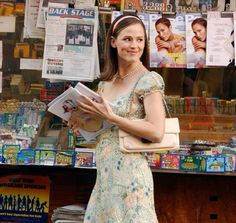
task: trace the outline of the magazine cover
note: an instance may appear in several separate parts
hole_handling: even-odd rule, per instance
[[[139,12],[142,10],[142,0],[121,0],[121,11],[126,10],[135,10]]]
[[[80,127],[78,128],[81,135],[88,141],[92,140],[93,139],[100,134],[106,129],[111,127],[112,125],[106,121],[99,118],[100,117],[92,116],[84,112],[80,109],[78,107],[78,100],[83,100],[81,96],[81,94],[85,95],[98,102],[100,102],[101,99],[99,95],[84,85],[80,83],[79,83],[74,87],[76,88],[71,87],[69,88],[55,99],[51,102],[48,105],[48,111],[67,121],[69,120],[71,116],[73,111],[76,110],[76,113],[74,113],[79,119],[80,123]]]
[[[206,61],[206,65],[213,66],[227,66],[232,63],[232,62],[234,58],[234,41],[233,22],[233,18],[225,17],[221,17],[221,13],[219,12],[208,12],[207,15],[207,42]]]
[[[182,14],[177,14],[175,18],[169,18],[163,17],[159,14],[149,14],[150,21],[149,19],[150,29],[150,67],[186,67],[186,52],[185,31],[185,16]]]
[[[169,12],[175,12],[175,0],[143,0],[143,10],[146,11],[164,12],[168,11]]]
[[[186,27],[186,56],[187,68],[200,68],[205,67],[206,61],[206,47],[207,27],[207,20],[201,16],[203,15],[199,13],[194,13],[196,14],[187,14],[185,15]]]
[[[181,12],[195,12],[216,11],[224,11],[225,4],[225,0],[175,0],[176,11]]]

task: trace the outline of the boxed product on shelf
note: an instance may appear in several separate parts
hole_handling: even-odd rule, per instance
[[[0,145],[0,164],[4,163],[5,161],[5,160],[2,153],[2,145]]]
[[[30,148],[26,148],[28,149],[22,149],[18,152],[17,157],[17,164],[24,165],[30,165],[34,164],[35,157],[34,150]]]
[[[153,152],[150,152],[146,153],[146,154],[148,161],[149,166],[155,168],[160,168],[161,164],[160,162],[161,158],[161,154]]]
[[[82,148],[76,148],[75,151],[75,160],[74,167],[79,167],[90,168],[94,168],[96,167],[95,158],[95,151],[96,150],[87,148],[88,149]]]
[[[74,150],[64,150],[60,151],[58,150],[56,151],[55,164],[53,165],[72,165],[70,166],[74,165],[74,158],[75,154]]]
[[[206,172],[225,172],[225,157],[221,156],[207,156],[206,163]]]
[[[34,161],[36,165],[40,165],[53,166],[55,164],[56,154],[56,150],[50,149],[36,149],[35,152],[35,161]]]
[[[179,170],[180,164],[180,155],[176,154],[162,154],[161,157],[161,169],[166,169]]]
[[[4,163],[9,164],[17,164],[17,155],[20,150],[20,145],[12,144],[13,145],[8,144],[4,144],[2,149],[2,153],[4,158]]]
[[[225,156],[225,171],[235,171],[236,165],[236,155],[228,154],[226,155]]]
[[[201,167],[200,169],[201,162],[200,164],[200,157],[198,156],[194,156],[188,155],[190,156],[180,156],[180,170],[185,171],[200,171]]]

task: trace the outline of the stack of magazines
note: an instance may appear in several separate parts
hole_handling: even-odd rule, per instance
[[[69,223],[83,223],[85,212],[85,205],[83,204],[72,204],[74,205],[69,205],[57,208],[54,211],[53,209],[52,219],[51,219],[53,223],[60,223],[64,222]]]

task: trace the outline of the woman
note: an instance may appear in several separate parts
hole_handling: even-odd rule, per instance
[[[189,64],[194,63],[196,68],[200,68],[205,66],[206,58],[206,47],[207,29],[207,22],[205,19],[201,18],[194,19],[191,25],[194,35],[192,39],[192,44],[194,48],[194,53],[187,59]]]
[[[145,155],[141,153],[122,153],[119,149],[118,129],[120,128],[134,135],[139,136],[153,142],[160,142],[164,133],[164,127],[165,113],[162,100],[163,97],[164,85],[162,77],[158,74],[147,70],[148,61],[146,60],[148,51],[147,44],[147,38],[144,25],[140,19],[133,15],[121,15],[115,19],[109,28],[106,41],[105,64],[104,72],[101,76],[101,80],[98,90],[102,97],[102,103],[97,103],[84,96],[87,101],[84,103],[79,102],[79,107],[86,112],[107,120],[115,126],[107,130],[97,137],[96,156],[97,177],[95,186],[91,195],[86,212],[84,223],[126,223],[130,222],[151,223],[158,223],[154,205],[154,197],[152,173],[149,166]],[[77,121],[70,120],[70,127],[77,133]]]
[[[158,65],[158,66],[170,64],[174,64],[175,62],[174,58],[176,57],[175,53],[185,52],[185,38],[181,35],[176,34],[172,32],[172,27],[169,19],[165,18],[161,18],[156,21],[155,26],[156,30],[158,34],[155,39],[155,41],[158,51],[158,56],[157,60],[159,64]],[[172,53],[173,57],[171,55]]]

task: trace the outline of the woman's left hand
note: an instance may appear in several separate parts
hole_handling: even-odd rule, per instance
[[[112,122],[114,115],[115,115],[112,110],[109,104],[104,98],[101,94],[101,101],[100,103],[94,100],[93,100],[85,95],[81,95],[81,100],[77,100],[78,104],[78,107],[83,111],[92,115],[94,115],[107,120],[110,122]]]

